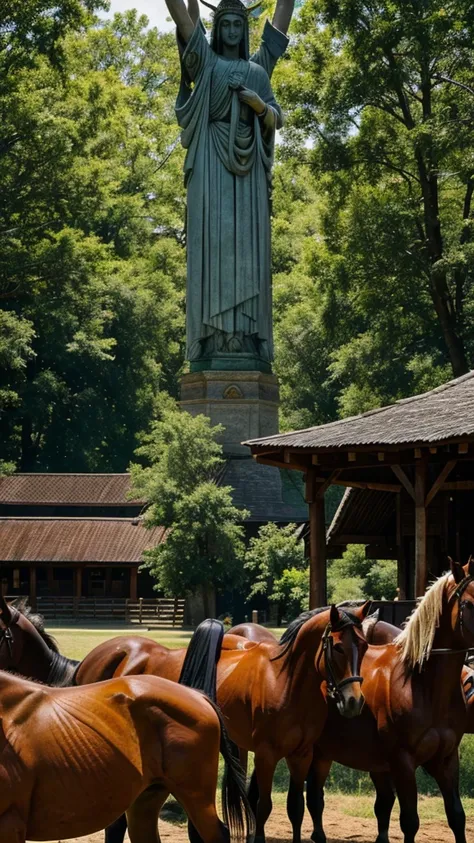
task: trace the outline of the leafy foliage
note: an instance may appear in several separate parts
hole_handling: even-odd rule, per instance
[[[0,293],[4,325],[17,319],[27,345],[21,355],[24,365],[3,372],[2,388],[12,395],[2,420],[3,433],[0,457],[16,461],[22,470],[123,470],[132,455],[137,433],[148,426],[157,393],[164,388],[175,393],[183,355],[183,317],[184,263],[180,153],[173,155],[177,133],[172,106],[178,76],[173,38],[146,29],[147,19],[131,12],[99,24],[91,15],[93,4],[72,0],[52,6],[41,3],[16,4],[0,36],[5,42],[3,60],[14,64],[0,86],[0,240]]]
[[[244,530],[241,523],[249,514],[244,510],[240,510],[233,505],[230,488],[216,485],[215,478],[222,461],[222,449],[215,439],[223,431],[220,426],[211,427],[209,419],[202,415],[195,417],[179,410],[170,399],[160,400],[159,417],[153,424],[150,432],[143,437],[143,443],[136,453],[150,464],[143,466],[136,464],[131,466],[133,489],[132,496],[138,495],[147,501],[146,523],[150,525],[158,524],[169,528],[166,541],[145,554],[145,565],[157,581],[156,588],[170,595],[179,595],[213,587],[231,587],[241,581],[244,550]]]
[[[304,581],[307,574],[307,564],[304,558],[304,545],[295,535],[296,525],[292,524],[282,528],[273,523],[267,523],[260,528],[257,536],[250,539],[245,559],[245,568],[249,575],[250,588],[248,599],[260,594],[267,595],[269,600],[278,603],[280,614],[295,611],[297,615],[308,596],[304,594]],[[301,583],[300,573],[303,575]]]

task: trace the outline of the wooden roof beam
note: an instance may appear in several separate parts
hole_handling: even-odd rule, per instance
[[[415,491],[413,485],[403,469],[400,465],[395,465],[393,463],[391,467],[393,472],[397,478],[404,487],[414,501],[415,498]]]
[[[457,460],[451,460],[444,465],[435,481],[426,495],[425,506],[428,507],[434,498],[442,487],[444,482],[453,469],[457,465]]]

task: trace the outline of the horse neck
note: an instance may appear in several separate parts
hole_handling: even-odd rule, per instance
[[[309,620],[302,626],[290,651],[286,665],[289,679],[293,693],[297,690],[300,694],[304,690],[313,690],[319,687],[324,678],[316,667],[316,657],[321,645],[323,634],[327,625],[327,621],[322,621],[320,615]],[[323,658],[321,653],[321,661]]]
[[[18,662],[12,669],[23,675],[46,683],[56,654],[49,646],[31,622],[22,615],[17,624],[17,630],[13,634],[21,634],[23,638],[21,657]]]
[[[443,599],[442,611],[433,641],[432,650],[452,650],[447,654],[441,654],[433,653],[424,665],[422,673],[418,674],[422,679],[424,685],[430,687],[433,700],[437,700],[439,704],[449,704],[453,694],[462,697],[461,684],[461,675],[466,653],[463,649],[465,645],[461,634],[452,628],[451,616],[455,604],[448,602],[446,595]],[[415,667],[415,676],[419,673]]]

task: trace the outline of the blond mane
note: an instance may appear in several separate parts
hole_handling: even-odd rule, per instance
[[[402,659],[409,670],[413,670],[417,664],[420,670],[424,662],[429,658],[442,610],[444,593],[450,574],[446,573],[434,581],[428,588],[406,623],[404,630],[393,640],[401,651]]]

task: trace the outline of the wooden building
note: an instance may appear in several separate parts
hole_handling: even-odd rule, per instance
[[[0,570],[2,593],[10,595],[28,595],[34,606],[37,597],[88,598],[119,598],[156,597],[148,572],[137,573],[145,550],[159,544],[163,538],[164,528],[145,529],[140,517],[144,502],[130,499],[130,476],[125,474],[16,474],[0,479]]]
[[[401,599],[423,594],[430,575],[438,575],[446,569],[448,554],[464,562],[474,550],[474,371],[434,390],[379,409],[321,426],[246,442],[256,462],[303,472],[309,509],[311,581],[310,586],[311,606],[325,605],[326,597],[326,555],[340,553],[348,543],[363,543],[370,558],[396,558]],[[351,489],[345,495],[326,538],[323,495],[333,483]]]

